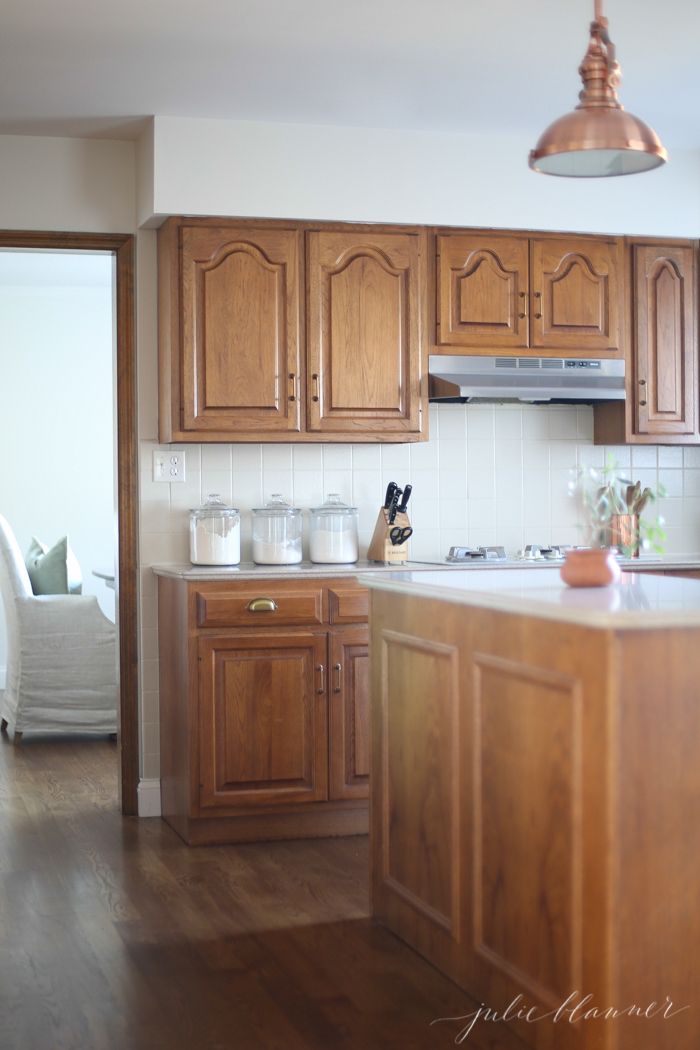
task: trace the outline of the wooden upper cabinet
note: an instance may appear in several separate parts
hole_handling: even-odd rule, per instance
[[[620,353],[620,285],[622,274],[620,243],[617,239],[577,239],[567,237],[561,240],[545,238],[533,240],[531,246],[530,289],[531,293],[530,346],[534,349],[554,349],[578,353]]]
[[[424,366],[423,331],[425,232],[378,232],[361,230],[317,230],[307,234],[307,424],[309,431],[396,434],[421,431],[421,379]]]
[[[633,325],[634,351],[632,386],[635,432],[644,435],[697,435],[698,421],[696,304],[696,269],[695,250],[690,246],[670,245],[632,244]]]
[[[372,227],[337,224],[317,226],[282,220],[236,220],[172,217],[159,229],[159,432],[161,441],[414,441],[427,439],[427,348],[424,326],[427,293],[426,256],[427,230],[414,227]]]
[[[206,226],[185,226],[181,228],[182,370],[182,428],[187,431],[246,430],[283,432],[298,431],[301,426],[301,399],[299,274],[301,234],[297,229],[264,229]]]
[[[528,345],[528,243],[526,239],[515,237],[500,238],[476,234],[437,236],[438,264],[438,343],[453,346],[466,346],[474,348],[525,349]]]
[[[539,356],[622,356],[620,299],[622,288],[622,242],[617,238],[553,235],[539,238],[483,232],[456,231],[437,235],[436,350],[441,353],[454,353],[456,346],[466,353],[516,356],[529,351]]]

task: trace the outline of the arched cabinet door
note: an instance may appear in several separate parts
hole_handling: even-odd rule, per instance
[[[696,313],[696,274],[694,249],[689,246],[635,244],[632,248],[632,277],[634,293],[634,370],[632,381],[635,433],[654,435],[697,435],[697,382],[695,317]]]
[[[307,428],[311,432],[392,433],[420,432],[424,426],[421,413],[421,386],[425,364],[423,325],[424,299],[425,231],[391,232],[366,231],[360,228],[355,232],[326,230],[307,233]]]
[[[533,349],[553,349],[579,354],[608,352],[612,355],[620,355],[619,281],[622,272],[620,241],[615,238],[578,239],[566,237],[562,239],[536,239],[531,242],[530,289],[530,344]]]
[[[181,361],[181,424],[184,431],[288,432],[301,430],[302,376],[300,362],[300,230],[228,227],[188,226],[181,227],[181,298],[182,304]]]
[[[528,344],[528,240],[522,237],[498,237],[486,234],[444,234],[437,239],[438,269],[437,345],[470,347],[481,350],[504,350],[526,348]]]

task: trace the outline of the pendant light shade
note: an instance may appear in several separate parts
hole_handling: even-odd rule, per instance
[[[569,177],[606,177],[638,173],[658,167],[666,161],[667,153],[654,131],[641,120],[626,112],[618,100],[616,89],[621,77],[620,68],[615,59],[615,49],[608,35],[608,21],[602,14],[602,0],[595,0],[595,17],[591,25],[589,47],[579,69],[583,84],[579,104],[574,111],[558,119],[545,130],[529,157],[529,165],[533,170],[547,174]]]

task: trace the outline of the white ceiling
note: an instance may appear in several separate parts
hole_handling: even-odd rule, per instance
[[[235,0],[122,0],[119,4],[81,0],[26,0],[3,5],[0,33],[0,133],[136,136],[144,116],[159,115],[480,132],[517,132],[536,137],[551,120],[573,107],[580,84],[576,70],[586,47],[594,0]],[[619,98],[628,109],[652,125],[668,146],[700,146],[700,2],[693,0],[606,0],[605,6],[624,75]]]

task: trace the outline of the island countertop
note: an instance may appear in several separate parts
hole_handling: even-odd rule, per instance
[[[542,568],[537,574],[523,568],[509,568],[497,573],[491,571],[459,568],[448,572],[411,572],[359,575],[359,582],[371,590],[380,590],[523,615],[602,628],[636,629],[700,626],[700,581],[642,573],[624,572],[620,583],[606,587],[570,588],[562,582],[558,568]]]

